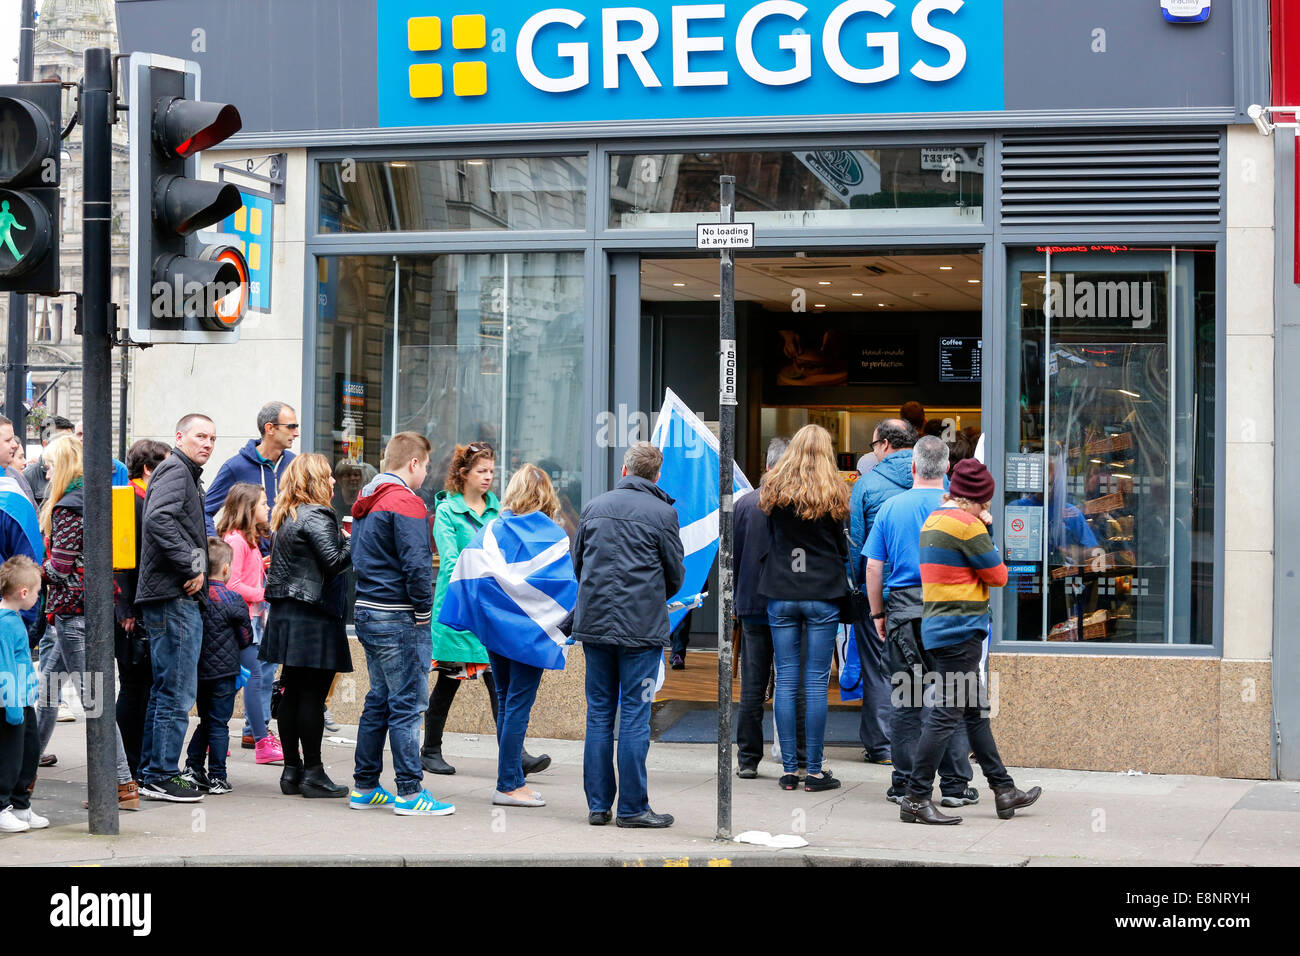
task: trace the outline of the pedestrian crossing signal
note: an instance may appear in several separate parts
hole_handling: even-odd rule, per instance
[[[61,129],[61,86],[56,83],[25,83],[0,87],[0,291],[52,294],[59,290],[59,145]]]

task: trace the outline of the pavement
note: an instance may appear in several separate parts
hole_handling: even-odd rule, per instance
[[[345,800],[310,800],[278,792],[279,766],[259,766],[238,744],[239,723],[232,722],[231,795],[209,796],[196,805],[141,801],[141,811],[121,813],[118,836],[91,836],[85,809],[85,721],[58,724],[49,750],[59,756],[58,766],[40,771],[33,807],[51,819],[50,829],[0,836],[0,864],[169,866],[273,864],[499,865],[560,864],[741,866],[746,865],[1220,866],[1300,866],[1300,782],[1011,768],[1019,787],[1043,786],[1040,802],[1009,821],[997,820],[986,786],[977,805],[962,809],[960,827],[902,825],[896,806],[884,800],[889,768],[862,763],[858,749],[828,748],[828,765],[845,785],[828,793],[784,792],[775,785],[780,766],[765,758],[757,780],[734,779],[733,833],[755,831],[802,836],[808,847],[788,849],[716,841],[716,749],[711,745],[654,743],[648,761],[652,807],[677,817],[669,830],[639,830],[589,826],[582,786],[582,741],[528,740],[529,752],[551,754],[552,767],[529,781],[549,802],[539,809],[493,808],[496,744],[492,737],[448,734],[443,752],[459,771],[454,776],[424,777],[435,797],[456,803],[455,815],[437,818],[398,817],[385,810],[352,811]],[[323,744],[327,772],[338,783],[351,783],[356,727],[345,726]]]

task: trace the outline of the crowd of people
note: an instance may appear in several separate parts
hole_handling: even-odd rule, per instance
[[[548,768],[550,757],[529,755],[523,741],[545,668],[564,665],[521,651],[491,616],[469,630],[450,595],[462,556],[517,531],[564,544],[575,595],[560,638],[584,645],[587,709],[582,779],[591,825],[662,828],[675,821],[651,808],[646,770],[653,686],[670,639],[667,602],[683,585],[683,546],[672,500],[659,485],[664,453],[648,441],[629,447],[616,488],[589,501],[572,529],[546,471],[530,463],[516,469],[500,500],[493,492],[497,453],[487,441],[455,446],[443,476],[430,476],[431,442],[413,431],[391,436],[379,470],[341,490],[328,458],[291,451],[300,427],[293,407],[272,401],[258,413],[258,435],[222,466],[206,492],[201,479],[217,438],[211,417],[190,413],[177,422],[173,447],[145,439],[132,445],[123,468],[136,511],[136,567],[115,574],[118,808],[138,810],[140,798],[185,804],[234,791],[227,760],[235,698],[243,687],[243,747],[254,750],[254,765],[278,765],[283,795],[343,799],[355,810],[385,809],[404,816],[443,816],[456,810],[429,790],[423,776],[455,774],[443,751],[443,729],[462,681],[478,681],[487,693],[499,743],[494,805],[535,808],[547,802],[525,779]],[[830,433],[813,424],[770,444],[760,487],[736,504],[736,612],[743,634],[737,775],[754,780],[763,755],[762,708],[772,677],[783,790],[826,791],[841,786],[823,759],[828,685],[836,633],[843,621],[855,624],[866,687],[860,724],[865,759],[894,768],[887,796],[905,822],[956,824],[930,803],[936,771],[945,808],[977,803],[968,752],[979,761],[1003,818],[1035,802],[1041,791],[1019,791],[1000,761],[981,694],[961,691],[978,688],[990,588],[1006,584],[1006,570],[987,530],[994,478],[973,456],[950,464],[950,447],[901,417],[876,427],[870,465],[851,491],[837,471]],[[0,417],[0,684],[6,716],[0,728],[0,833],[48,826],[30,806],[36,772],[58,759],[44,751],[52,737],[62,675],[70,675],[86,700],[82,445],[75,433],[53,435],[26,477],[12,468],[18,442],[10,422]],[[346,623],[352,619],[370,680],[358,728],[351,786],[330,779],[322,759],[322,737],[334,725],[327,704],[336,676],[354,668]],[[934,705],[925,700],[923,674],[941,676]],[[391,754],[394,790],[383,787],[385,740]],[[431,480],[444,486],[428,508],[425,495]]]

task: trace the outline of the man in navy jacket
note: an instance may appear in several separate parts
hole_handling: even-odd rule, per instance
[[[246,482],[261,485],[266,493],[269,512],[274,506],[280,479],[295,454],[290,450],[301,430],[295,410],[283,402],[273,401],[262,407],[257,418],[259,438],[249,440],[243,448],[222,465],[206,494],[205,515],[207,533],[216,537],[215,516],[222,507],[230,489],[235,483]]]

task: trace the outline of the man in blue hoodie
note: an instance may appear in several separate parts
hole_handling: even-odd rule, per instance
[[[437,801],[422,785],[420,742],[423,714],[427,710],[432,649],[431,619],[433,600],[432,546],[426,506],[416,492],[426,480],[431,443],[414,431],[395,434],[385,450],[384,472],[367,484],[353,505],[352,557],[357,583],[354,617],[357,635],[365,651],[370,685],[358,727],[354,779],[349,806],[361,810],[388,806],[397,815],[438,816],[454,813],[454,805]],[[397,797],[380,786],[385,736],[390,740],[396,783]]]
[[[918,438],[917,431],[904,419],[883,420],[875,427],[871,449],[879,463],[854,483],[850,504],[850,568],[853,579],[861,588],[864,584],[864,560],[861,553],[878,513],[887,500],[912,488],[912,450]],[[888,764],[891,760],[889,731],[890,723],[890,689],[880,643],[871,634],[860,634],[855,626],[855,639],[861,664],[863,695],[859,732],[866,762]]]
[[[290,449],[299,434],[300,426],[295,410],[283,402],[273,401],[262,407],[257,418],[259,439],[250,439],[242,449],[221,466],[206,495],[205,516],[207,531],[210,536],[217,536],[214,518],[223,505],[230,489],[235,483],[246,482],[261,485],[266,493],[268,510],[273,509],[281,477],[295,455]]]

